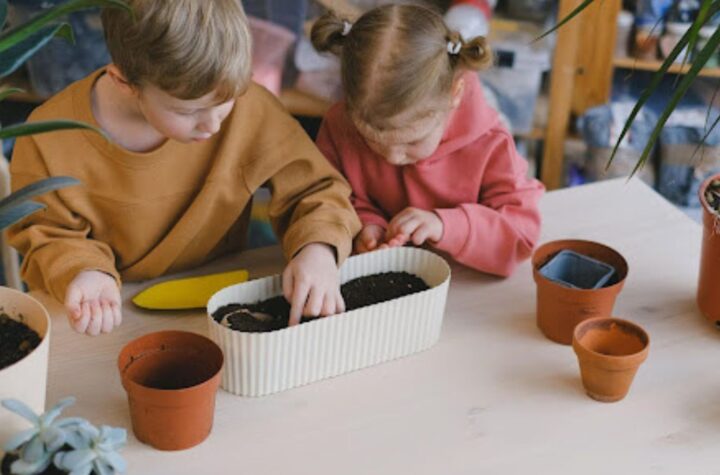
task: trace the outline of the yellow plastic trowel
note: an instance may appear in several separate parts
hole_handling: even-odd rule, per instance
[[[204,308],[214,293],[228,286],[244,282],[248,280],[249,275],[247,270],[234,271],[167,281],[154,285],[138,293],[132,300],[134,304],[142,308],[154,310],[175,310],[199,308]]]

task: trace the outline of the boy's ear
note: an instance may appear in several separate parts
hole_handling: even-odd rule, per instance
[[[463,96],[465,84],[465,79],[462,77],[458,77],[454,82],[452,92],[452,107],[456,108],[459,106]]]
[[[135,95],[137,90],[136,87],[131,84],[130,83],[120,69],[114,64],[109,64],[106,69],[106,73],[111,80],[113,84],[117,87],[124,93],[131,95]]]

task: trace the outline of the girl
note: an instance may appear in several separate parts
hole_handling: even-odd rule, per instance
[[[517,152],[511,135],[500,126],[496,113],[485,103],[476,72],[491,63],[492,56],[483,36],[465,41],[455,32],[450,31],[436,12],[416,5],[394,4],[370,10],[352,24],[330,12],[318,20],[312,28],[312,40],[316,50],[333,52],[341,57],[345,99],[332,107],[325,117],[316,143],[328,158],[347,178],[353,189],[353,204],[364,225],[354,244],[356,253],[411,243],[417,246],[425,245],[447,253],[460,263],[482,271],[502,276],[510,275],[517,263],[530,256],[540,231],[540,218],[537,203],[545,188],[537,181],[527,177],[527,163]]]

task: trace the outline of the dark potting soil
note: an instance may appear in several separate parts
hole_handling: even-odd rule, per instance
[[[349,281],[341,286],[341,291],[346,307],[346,311],[349,311],[387,301],[429,289],[428,285],[417,276],[404,272],[389,272],[362,277]],[[289,320],[290,305],[282,295],[267,300],[251,304],[232,304],[224,306],[215,311],[212,317],[219,323],[226,321],[226,325],[234,330],[248,333],[269,332],[287,327]],[[305,323],[313,319],[304,317],[300,323]]]
[[[3,475],[12,475],[10,470],[11,464],[17,460],[18,456],[10,453],[5,455],[0,466],[0,473]],[[44,471],[37,475],[67,475],[69,473],[56,468],[53,464]],[[95,474],[94,470],[92,473]]]
[[[706,189],[705,193],[705,197],[710,207],[716,211],[716,213],[720,214],[720,180],[713,180]]]
[[[0,370],[11,365],[25,357],[39,345],[41,340],[37,332],[36,332],[23,323],[13,319],[5,314],[0,314]]]

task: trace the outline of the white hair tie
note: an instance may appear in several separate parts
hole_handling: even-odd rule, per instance
[[[447,45],[447,49],[448,53],[452,55],[456,55],[459,54],[462,48],[462,44],[460,41],[456,42],[449,41]]]
[[[352,24],[346,20],[345,21],[344,19],[343,24],[342,36],[347,36],[350,32],[352,29]]]

